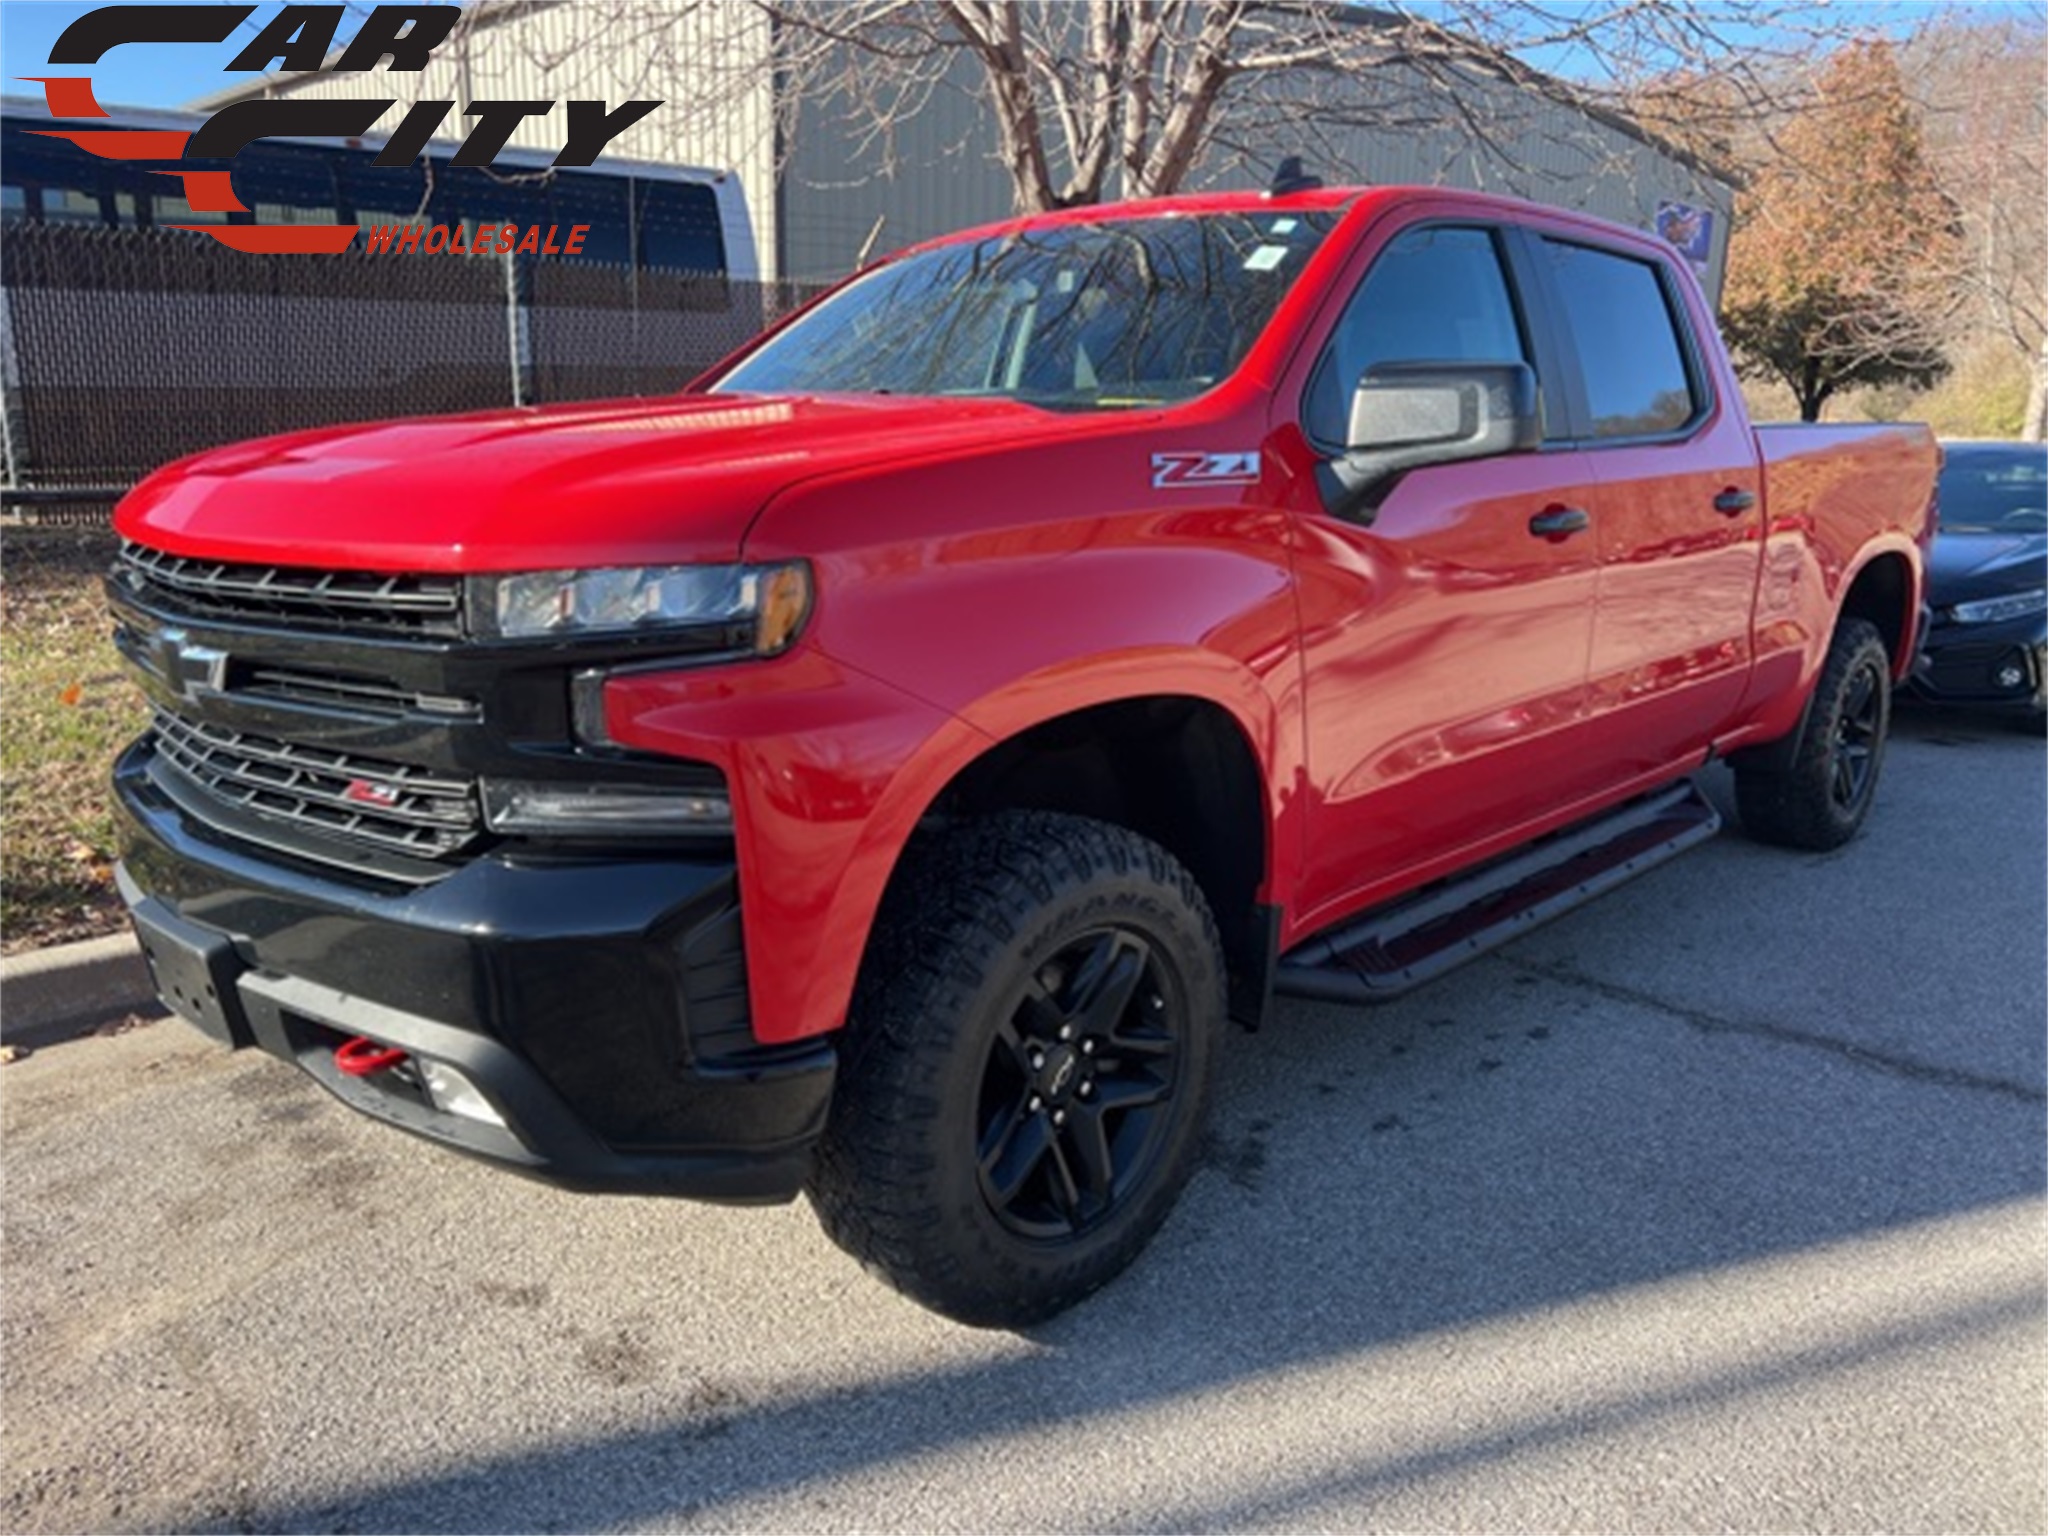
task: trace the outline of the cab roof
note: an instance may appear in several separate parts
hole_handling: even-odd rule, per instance
[[[1278,195],[1252,190],[1195,194],[1084,205],[1013,217],[940,235],[902,248],[898,256],[960,241],[994,238],[1039,228],[1190,215],[1304,212],[1350,212],[1364,204],[1382,205],[1409,199],[1456,202],[1479,215],[1539,212],[1546,217],[1639,240],[1642,232],[1588,214],[1492,193],[1420,184],[1324,187]]]

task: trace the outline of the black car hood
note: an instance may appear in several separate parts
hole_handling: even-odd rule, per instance
[[[2048,533],[1969,533],[1945,530],[1937,536],[1928,559],[1929,601],[1935,607],[2048,586]]]

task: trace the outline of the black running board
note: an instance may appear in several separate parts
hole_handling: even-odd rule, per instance
[[[1548,837],[1469,873],[1427,888],[1309,940],[1283,956],[1274,978],[1277,993],[1334,1001],[1375,1002],[1395,997],[1511,940],[1665,862],[1718,832],[1722,818],[1690,780]]]

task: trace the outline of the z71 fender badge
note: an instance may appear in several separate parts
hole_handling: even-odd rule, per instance
[[[1199,488],[1218,485],[1256,483],[1260,475],[1260,455],[1258,451],[1218,452],[1183,451],[1152,454],[1153,488]]]

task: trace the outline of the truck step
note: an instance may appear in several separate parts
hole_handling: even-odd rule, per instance
[[[1393,998],[1564,913],[1669,860],[1719,831],[1722,818],[1690,779],[1552,835],[1467,874],[1433,885],[1306,941],[1282,957],[1275,978],[1276,992],[1331,1001],[1376,1002]]]

